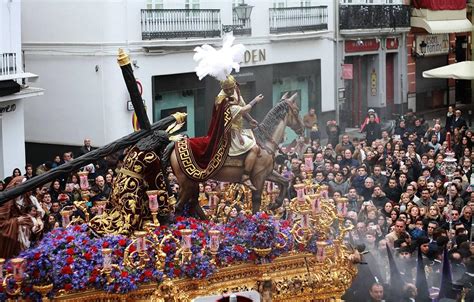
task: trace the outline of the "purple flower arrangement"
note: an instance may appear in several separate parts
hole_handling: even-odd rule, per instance
[[[174,224],[157,228],[154,233],[160,242],[168,233],[178,240],[165,240],[161,250],[166,254],[163,271],[155,266],[157,256],[151,247],[146,250],[151,259],[144,268],[133,268],[122,264],[126,247],[130,245],[129,252],[133,252],[137,248],[131,244],[131,239],[124,236],[108,236],[97,238],[91,235],[86,224],[79,226],[54,229],[36,246],[21,253],[20,256],[26,259],[25,271],[26,275],[22,285],[22,291],[24,296],[33,300],[39,299],[40,295],[32,290],[33,285],[54,284],[51,296],[57,295],[59,291],[63,292],[78,291],[86,289],[102,289],[114,293],[125,293],[137,289],[142,283],[160,283],[165,275],[170,278],[188,278],[203,279],[209,277],[220,267],[245,262],[262,263],[267,262],[285,253],[304,248],[296,244],[290,232],[292,224],[284,220],[280,221],[262,212],[254,215],[240,215],[225,224],[217,224],[207,221],[202,221],[191,218],[177,217]],[[189,261],[182,261],[177,252],[181,247],[181,232],[184,228],[192,230],[191,241],[191,249],[192,255]],[[113,264],[118,265],[119,269],[113,268],[110,276],[113,281],[109,283],[105,274],[101,272],[104,260],[102,253],[103,247],[112,249],[111,259]],[[217,230],[221,232],[219,249],[216,255],[211,255],[209,249],[210,241],[209,230]],[[268,255],[263,256],[256,253],[254,249],[272,249]],[[315,245],[310,243],[305,250],[315,252]],[[149,234],[148,239],[153,240]],[[8,269],[9,262],[5,265]]]

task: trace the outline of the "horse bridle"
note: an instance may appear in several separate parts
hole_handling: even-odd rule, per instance
[[[298,110],[295,108],[290,104],[288,104],[289,108],[289,109],[295,118],[297,119],[299,118],[298,114]],[[296,129],[293,130],[299,135],[304,135],[303,128],[300,124],[299,127]]]
[[[279,146],[279,145],[263,127],[260,127],[260,122],[258,125],[257,123],[257,128],[262,132],[267,140],[275,146],[276,150],[278,150],[280,154],[285,154],[285,153]],[[297,109],[293,108],[291,104],[288,104],[289,108],[289,109],[294,116],[298,117],[298,113]],[[265,146],[260,146],[262,147],[273,156],[275,155],[275,152],[271,152],[273,151],[266,149]],[[303,129],[300,124],[300,127],[295,130],[294,131],[298,133],[299,132],[303,133],[302,130]]]

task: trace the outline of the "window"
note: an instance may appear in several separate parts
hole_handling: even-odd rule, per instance
[[[311,0],[307,1],[300,1],[300,6],[303,7],[309,7],[313,4],[310,2],[312,2]]]
[[[200,7],[199,0],[186,0],[185,3],[185,9],[199,9]]]
[[[147,5],[146,3],[147,9],[163,9],[163,0],[147,0]]]
[[[273,3],[273,8],[282,8],[286,7],[286,1],[278,0],[274,0]]]

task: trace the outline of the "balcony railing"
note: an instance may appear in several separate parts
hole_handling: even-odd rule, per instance
[[[16,61],[17,59],[17,54],[15,53],[0,53],[0,76],[9,75],[18,73]]]
[[[328,11],[327,6],[315,6],[313,7],[300,7],[278,8],[270,8],[269,14],[270,28],[270,33],[273,34],[296,32],[327,30],[328,28]]]
[[[369,29],[392,28],[392,29],[401,28],[410,28],[410,6],[406,5],[340,5],[339,10],[340,30]]]
[[[199,37],[207,38],[214,37],[219,37],[221,33],[220,9],[141,9],[142,40],[163,39],[186,38]]]
[[[244,20],[239,20],[237,15],[234,11],[233,13],[233,24],[236,25],[242,25],[242,27],[233,30],[233,35],[251,35],[251,26],[250,19]]]

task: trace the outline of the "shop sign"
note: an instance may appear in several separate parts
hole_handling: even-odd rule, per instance
[[[380,45],[380,39],[360,39],[356,40],[349,40],[345,41],[345,53],[356,52],[376,51],[379,49]]]
[[[441,55],[445,55],[449,53],[449,34],[430,34],[426,35],[416,35],[416,53],[421,55],[428,56]],[[424,54],[420,45],[426,45],[424,48]]]
[[[372,69],[371,75],[370,78],[371,92],[371,96],[376,96],[377,94],[377,74],[375,70],[376,69]]]
[[[266,49],[253,49],[249,50],[246,50],[244,54],[244,62],[245,64],[249,64],[249,63],[253,64],[266,61]]]
[[[390,50],[391,49],[398,49],[399,43],[399,42],[398,38],[387,38],[386,41],[386,49]]]
[[[342,79],[347,80],[352,80],[353,78],[353,64],[342,64]]]
[[[16,109],[16,104],[10,104],[12,105],[8,105],[0,107],[0,115],[2,115],[4,113],[10,112],[14,112]]]

